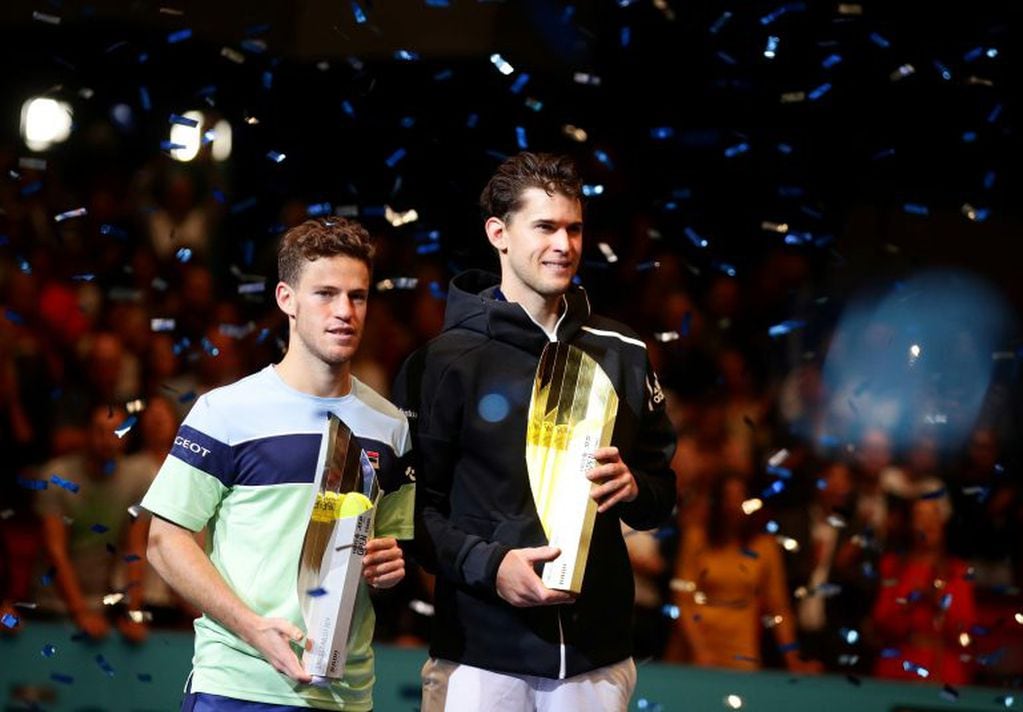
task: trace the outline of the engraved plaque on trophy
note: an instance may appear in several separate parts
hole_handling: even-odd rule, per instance
[[[546,346],[536,373],[528,417],[526,455],[530,484],[536,509],[550,545],[560,548],[559,558],[543,565],[542,581],[549,588],[579,593],[581,589],[597,507],[590,495],[593,484],[584,476],[595,464],[593,454],[598,448],[610,445],[618,404],[618,397],[610,380],[595,360],[577,347],[561,343],[551,343]]]
[[[313,499],[298,569],[298,593],[308,637],[314,646],[303,654],[303,666],[314,679],[343,678],[349,635],[367,542],[371,536],[379,489],[374,469],[343,421],[328,413],[318,460]]]

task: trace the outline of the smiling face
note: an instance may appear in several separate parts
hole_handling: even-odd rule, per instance
[[[499,251],[502,271],[502,290],[510,301],[529,302],[539,298],[546,302],[559,298],[568,290],[579,266],[582,246],[582,209],[579,201],[556,192],[551,195],[539,188],[528,188],[522,193],[521,207],[506,218],[490,217],[485,224],[490,243]]]
[[[288,315],[290,324],[289,353],[293,351],[304,360],[315,360],[331,367],[339,367],[349,363],[357,350],[362,336],[370,284],[369,265],[358,259],[343,255],[337,255],[308,261],[301,270],[295,286],[282,281],[277,288],[277,302],[282,311]]]

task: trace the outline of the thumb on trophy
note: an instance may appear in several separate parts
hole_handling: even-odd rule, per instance
[[[562,554],[559,548],[551,546],[537,547],[522,549],[523,555],[530,564],[552,561]]]

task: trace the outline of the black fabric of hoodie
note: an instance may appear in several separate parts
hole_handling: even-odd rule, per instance
[[[582,349],[597,361],[613,383],[620,400],[612,441],[637,480],[639,494],[633,502],[621,503],[596,518],[582,591],[572,604],[516,609],[497,595],[494,580],[503,557],[512,549],[547,544],[531,493],[525,456],[526,426],[532,388],[540,356],[550,339],[520,305],[497,298],[498,277],[474,270],[459,275],[450,284],[443,332],[408,359],[398,376],[392,398],[409,415],[417,469],[416,556],[429,571],[437,574],[431,656],[500,672],[558,678],[561,670],[561,641],[565,643],[565,676],[569,677],[629,658],[632,653],[633,576],[619,520],[638,530],[659,526],[669,518],[675,503],[675,478],[669,466],[676,440],[665,413],[662,393],[638,337],[619,323],[590,314],[586,293],[578,286],[567,293],[556,339]]]

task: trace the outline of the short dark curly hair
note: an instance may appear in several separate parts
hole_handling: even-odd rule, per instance
[[[308,220],[290,229],[283,235],[278,253],[278,272],[280,280],[292,286],[296,285],[306,262],[320,258],[341,255],[363,261],[372,274],[375,247],[367,230],[356,221],[340,217],[331,216]]]
[[[496,217],[507,221],[511,214],[522,208],[522,194],[529,188],[540,188],[550,195],[559,194],[582,201],[582,182],[574,162],[569,156],[544,153],[522,152],[505,160],[487,183],[480,197],[480,205],[483,218]]]

